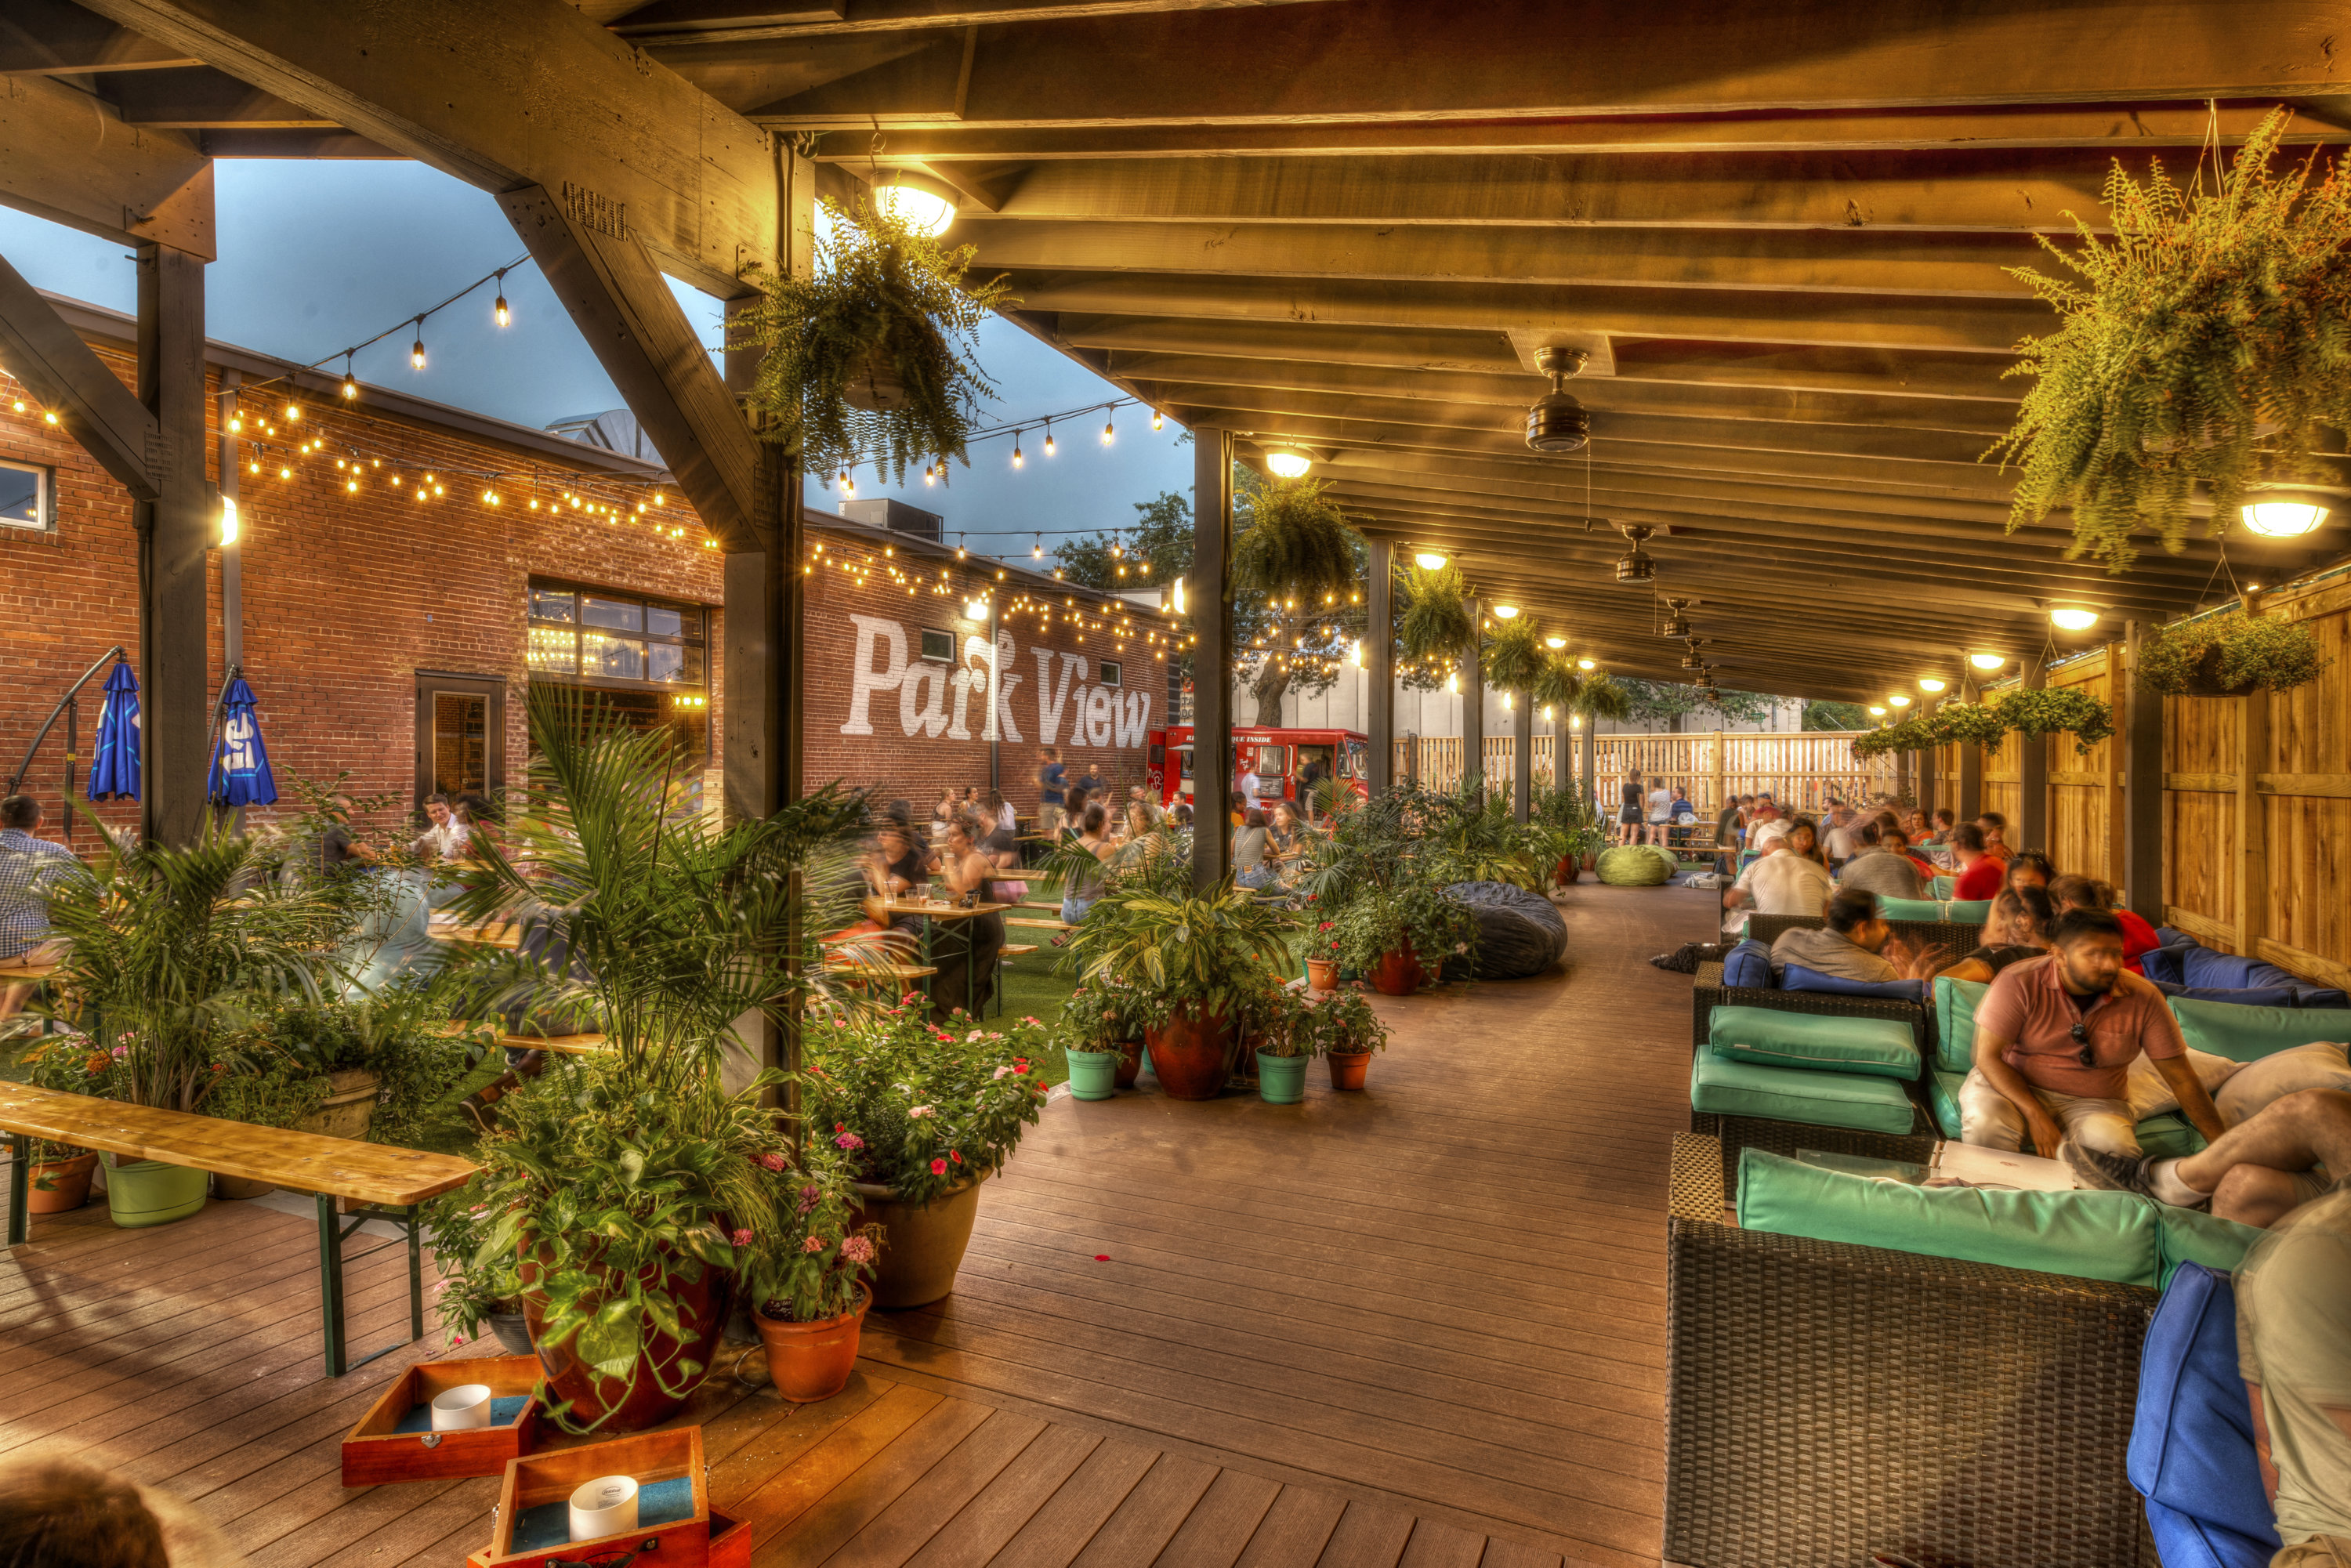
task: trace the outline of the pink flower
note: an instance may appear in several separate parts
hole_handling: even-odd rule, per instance
[[[935,1158],[930,1163],[931,1173],[935,1175],[945,1175],[947,1171],[947,1163],[943,1159]]]
[[[837,1147],[845,1150],[862,1149],[864,1145],[863,1140],[855,1134],[841,1133],[833,1140]]]
[[[454,1334],[450,1341],[451,1348],[460,1347],[468,1343],[467,1337],[462,1334]]]
[[[868,1264],[875,1259],[876,1249],[871,1239],[862,1236],[851,1236],[841,1242],[841,1255],[843,1260],[853,1264]]]
[[[771,1172],[781,1172],[788,1168],[788,1163],[780,1154],[771,1151],[758,1155],[756,1164]]]
[[[753,1232],[748,1228],[738,1228],[732,1233],[732,1244],[737,1247],[748,1247],[753,1239]]]
[[[912,1108],[908,1113],[911,1120],[935,1117],[935,1106],[923,1105]]]
[[[804,1215],[812,1211],[821,1200],[822,1193],[820,1186],[810,1185],[802,1187],[799,1194],[798,1212]]]
[[[1012,1071],[1010,1068],[1000,1065],[991,1073],[992,1080],[999,1080]]]
[[[1040,1020],[1034,1017],[1025,1017],[1020,1020],[1024,1025],[1034,1026],[1040,1026]]]
[[[983,1031],[975,1028],[966,1038],[966,1043],[976,1042],[981,1039]]]
[[[119,1061],[127,1059],[128,1051],[127,1048],[120,1044],[112,1048],[110,1054],[114,1060]]]
[[[805,1254],[811,1254],[822,1251],[826,1244],[823,1239],[815,1235],[810,1235],[804,1239],[802,1249]]]

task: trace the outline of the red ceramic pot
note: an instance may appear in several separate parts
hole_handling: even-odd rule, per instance
[[[1316,992],[1326,993],[1337,989],[1339,967],[1335,959],[1314,958],[1311,957],[1304,962],[1309,988]]]
[[[872,1291],[861,1283],[856,1305],[849,1312],[826,1320],[804,1322],[772,1318],[760,1312],[753,1312],[754,1322],[766,1348],[770,1379],[781,1397],[792,1403],[816,1403],[841,1392],[853,1372],[862,1320],[872,1301]]]
[[[549,1343],[543,1329],[548,1299],[536,1286],[545,1270],[538,1254],[526,1253],[519,1261],[524,1318],[548,1381],[553,1404],[569,1401],[568,1418],[576,1426],[592,1426],[599,1434],[607,1436],[646,1429],[675,1415],[707,1375],[720,1345],[732,1302],[734,1275],[705,1265],[691,1283],[674,1276],[670,1285],[682,1333],[674,1337],[646,1324],[646,1339],[632,1376],[607,1377],[576,1354],[576,1334],[557,1344]],[[702,1369],[689,1376],[679,1374],[678,1364],[690,1361]],[[658,1379],[648,1362],[663,1369]]]
[[[29,1214],[57,1214],[79,1209],[88,1199],[99,1155],[94,1153],[85,1153],[62,1159],[35,1163],[29,1168],[26,1200]]]
[[[1364,1090],[1370,1051],[1326,1053],[1325,1058],[1332,1088],[1336,1091],[1360,1091]]]
[[[1228,1062],[1231,1035],[1230,1022],[1223,1013],[1203,1018],[1187,1012],[1171,1019],[1165,1026],[1148,1030],[1145,1038],[1154,1069],[1163,1091],[1171,1097],[1185,1100],[1214,1099],[1224,1088],[1229,1074]]]
[[[1562,885],[1575,883],[1580,878],[1582,867],[1573,856],[1562,856],[1554,870],[1553,880]]]
[[[1140,1040],[1125,1041],[1119,1046],[1120,1059],[1114,1070],[1114,1086],[1119,1089],[1132,1089],[1135,1087],[1141,1068],[1144,1042]]]
[[[1370,970],[1368,977],[1374,989],[1383,995],[1404,996],[1413,994],[1428,978],[1410,944],[1382,956]]]

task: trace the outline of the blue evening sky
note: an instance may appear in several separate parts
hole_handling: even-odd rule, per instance
[[[533,427],[621,406],[619,395],[531,264],[526,260],[504,279],[513,325],[495,328],[488,287],[433,317],[424,327],[427,369],[413,371],[405,319],[524,253],[491,196],[417,162],[225,161],[216,165],[220,258],[208,268],[208,334],[215,339],[308,364],[395,325],[402,329],[355,358],[358,378]],[[1050,555],[1055,536],[1131,523],[1134,504],[1191,485],[1191,452],[1176,444],[1176,425],[1152,434],[1145,410],[1120,409],[1115,444],[1101,446],[1102,413],[1055,427],[1058,455],[1046,459],[1041,426],[1024,437],[1025,467],[1012,471],[1009,438],[979,443],[946,487],[925,487],[917,474],[893,490],[868,470],[856,475],[859,497],[892,494],[944,516],[946,531],[969,530],[974,550],[1025,558],[1039,529]],[[123,246],[0,207],[0,253],[36,287],[127,312],[135,308],[135,268]],[[981,331],[980,361],[1001,392],[985,420],[1009,423],[1117,397],[1117,390],[1011,325],[992,319]],[[709,344],[719,340],[718,303],[682,284],[672,287]],[[810,480],[808,503],[832,510],[841,497]]]

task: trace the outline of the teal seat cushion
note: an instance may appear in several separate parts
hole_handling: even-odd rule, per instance
[[[1972,1065],[1975,1013],[1989,989],[1989,982],[1969,982],[1938,976],[1933,983],[1933,1001],[1936,1068],[1964,1074]]]
[[[1938,901],[1881,897],[1878,903],[1879,915],[1885,919],[1923,922],[1937,922],[1941,921],[1943,905]]]
[[[1966,1076],[1965,1072],[1949,1071],[1938,1067],[1929,1072],[1927,1084],[1929,1111],[1938,1128],[1946,1138],[1960,1137],[1962,1125],[1958,1094]]]
[[[1988,919],[1992,901],[1989,900],[1962,901],[1953,900],[1943,904],[1943,918],[1949,923],[1981,925]]]
[[[2194,1262],[2224,1273],[2233,1272],[2251,1246],[2264,1233],[2260,1229],[2200,1211],[2157,1203],[2152,1205],[2158,1223],[2159,1268],[2161,1283],[2168,1284],[2173,1270],[2184,1262]]]
[[[2143,1155],[2151,1158],[2183,1157],[2202,1151],[2207,1143],[2180,1113],[2174,1111],[2158,1113],[2137,1123],[2135,1131]]]
[[[1921,1064],[1912,1026],[1887,1019],[1827,1015],[1747,1006],[1716,1006],[1710,1014],[1708,1051],[1725,1061],[1828,1072],[1855,1073],[1908,1080],[1917,1078]]]
[[[1915,1117],[1913,1105],[1899,1083],[1889,1078],[1857,1073],[1816,1071],[1722,1061],[1707,1049],[1693,1052],[1691,1106],[1701,1113],[1900,1134],[1910,1133]]]
[[[1819,1167],[1750,1147],[1742,1151],[1737,1207],[1740,1224],[1748,1228],[2153,1288],[2159,1278],[2162,1229],[2151,1203],[2133,1194],[2076,1191],[2053,1193],[1961,1187],[1938,1188],[1877,1181]]]
[[[2168,1002],[2188,1045],[2241,1063],[2258,1061],[2279,1051],[2315,1041],[2351,1041],[2351,1009],[2304,1009],[2246,1006],[2174,996]]]

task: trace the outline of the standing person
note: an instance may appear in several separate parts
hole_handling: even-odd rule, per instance
[[[1635,770],[1627,768],[1619,786],[1618,840],[1618,844],[1634,844],[1641,841],[1644,810],[1640,778]]]
[[[1042,748],[1042,760],[1037,771],[1040,804],[1039,831],[1049,841],[1058,836],[1063,821],[1067,780],[1066,768],[1061,761],[1058,747],[1047,746]]]
[[[1665,845],[1671,822],[1673,796],[1667,790],[1662,778],[1651,777],[1649,790],[1644,800],[1648,842],[1660,846]]]
[[[1262,782],[1254,764],[1255,750],[1252,747],[1249,759],[1242,764],[1242,769],[1237,783],[1237,799],[1234,804],[1236,810],[1245,810],[1256,807]]]
[[[45,959],[53,955],[47,890],[60,877],[79,869],[79,862],[66,845],[37,837],[43,818],[42,806],[36,797],[20,793],[0,800],[0,959]],[[0,1019],[15,1015],[33,991],[30,983],[0,986]]]
[[[1959,824],[1951,830],[1950,842],[1957,873],[1953,895],[1956,901],[1971,902],[1992,899],[2002,888],[2005,872],[2001,862],[1988,855],[1982,830],[1974,823]]]
[[[1062,832],[1072,840],[1081,835],[1083,815],[1091,800],[1083,787],[1072,785],[1068,789]]]
[[[2009,965],[1998,974],[1976,1012],[1972,1068],[1958,1092],[1965,1144],[2033,1153],[2054,1159],[2068,1140],[2102,1153],[2134,1155],[2140,1152],[2126,1083],[2128,1065],[2144,1051],[2191,1124],[2210,1143],[2224,1132],[2219,1112],[2190,1063],[2179,1028],[2155,986],[2124,969],[2122,927],[2107,912],[2076,909],[2059,916],[2051,934],[2053,954]]]
[[[1716,872],[1719,876],[1731,874],[1738,852],[1742,810],[1740,798],[1728,795],[1716,819],[1714,840],[1716,850]]]

